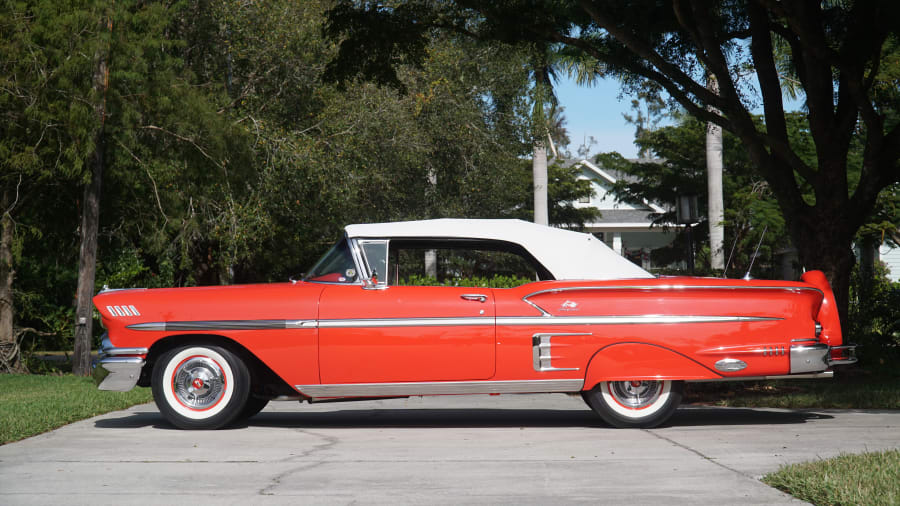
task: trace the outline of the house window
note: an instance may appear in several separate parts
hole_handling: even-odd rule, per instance
[[[581,197],[580,197],[578,201],[580,203],[589,204],[590,202],[590,195],[587,196]]]

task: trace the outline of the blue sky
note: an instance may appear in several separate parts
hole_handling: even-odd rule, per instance
[[[601,79],[597,85],[592,87],[579,87],[572,80],[563,75],[554,87],[560,104],[565,108],[564,114],[571,143],[568,149],[574,154],[579,146],[592,136],[598,141],[591,149],[592,154],[603,152],[616,151],[629,158],[637,156],[637,149],[633,144],[635,128],[624,120],[623,113],[631,113],[631,96],[625,96],[618,98],[620,87],[619,81],[615,79]]]
[[[554,86],[559,103],[565,108],[566,127],[570,138],[569,150],[574,156],[579,146],[592,136],[596,139],[597,143],[591,147],[591,155],[603,152],[617,151],[627,158],[637,158],[637,149],[633,143],[635,127],[624,120],[623,113],[633,114],[631,107],[632,97],[626,95],[619,99],[620,85],[618,80],[610,78],[602,79],[594,87],[580,87],[563,74]],[[786,110],[801,110],[802,102],[784,97]],[[762,114],[761,106],[753,113]],[[664,118],[661,125],[666,123]]]

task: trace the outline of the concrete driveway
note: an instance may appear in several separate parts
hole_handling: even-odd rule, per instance
[[[565,503],[658,504],[774,504],[797,502],[757,480],[782,464],[900,446],[900,411],[797,410],[686,407],[679,410],[665,427],[652,430],[618,430],[605,427],[576,396],[546,395],[452,396],[325,404],[274,403],[246,425],[228,430],[206,432],[174,430],[150,404],[89,419],[34,438],[0,447],[0,504],[152,504],[192,501],[214,504],[554,504]]]

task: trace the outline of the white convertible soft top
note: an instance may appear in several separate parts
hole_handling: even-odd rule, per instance
[[[519,220],[493,219],[437,219],[431,220],[349,225],[345,228],[348,238],[424,238],[447,239],[455,238],[505,241],[521,245],[558,279],[612,279],[651,278],[651,274],[616,253],[600,240],[591,235],[536,224]]]

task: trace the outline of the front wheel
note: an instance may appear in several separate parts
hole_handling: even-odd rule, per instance
[[[179,347],[165,353],[156,361],[152,376],[152,387],[154,399],[161,413],[176,427],[184,429],[218,429],[235,420],[242,412],[249,396],[250,376],[247,368],[241,359],[226,349],[215,345],[198,344]]]
[[[582,392],[582,396],[589,406],[609,424],[621,428],[651,428],[660,425],[670,417],[681,402],[683,387],[683,382],[666,380],[659,381],[633,380],[631,381],[620,381],[600,382],[591,390]]]
[[[267,406],[269,402],[268,398],[257,397],[250,395],[243,409],[237,418],[237,420],[245,420],[254,416]]]

